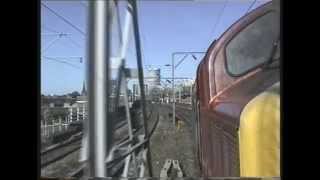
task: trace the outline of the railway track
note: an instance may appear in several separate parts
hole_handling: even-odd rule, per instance
[[[41,168],[43,168],[53,163],[62,159],[68,155],[80,149],[81,147],[81,143],[83,132],[80,132],[73,135],[68,139],[62,142],[52,145],[41,151]],[[125,118],[122,118],[116,126],[116,130],[117,130],[125,126],[126,124]]]
[[[112,168],[110,165],[108,166],[107,167],[111,169],[111,173],[113,177],[121,168],[126,156],[133,152],[126,152],[117,158],[113,160],[108,164],[114,164],[115,161],[119,161],[120,162],[116,163],[116,166]],[[69,173],[68,177],[81,178],[84,174],[85,165],[81,165],[79,168],[74,171],[70,173]],[[159,115],[158,113],[157,119],[154,123],[151,129],[149,129],[150,133],[149,133],[151,137],[156,128],[159,122]],[[152,108],[150,113],[149,114],[147,119],[149,120],[152,117],[154,109]],[[128,136],[119,141],[119,144],[127,140],[128,140],[129,137]],[[141,126],[140,128],[135,131],[134,130],[134,134],[139,132],[142,128]],[[142,142],[138,144],[143,144],[147,141],[145,140]],[[137,144],[136,146],[138,147]],[[133,151],[132,149],[131,151]]]
[[[70,154],[80,149],[81,147],[81,136],[80,138],[69,143],[56,147],[52,150],[48,151],[45,153],[41,155],[41,168],[43,168],[51,164],[64,158]]]
[[[187,124],[192,126],[193,113],[191,104],[176,103],[175,108],[176,106],[176,118],[180,119],[187,123]],[[172,104],[162,104],[162,106],[164,106],[170,111],[171,109],[171,113],[169,114],[172,114]]]
[[[62,159],[72,153],[80,149],[81,148],[82,132],[75,135],[74,135],[69,139],[63,142],[53,145],[46,149],[41,152],[41,168],[43,168],[53,163]],[[117,125],[117,130],[124,127],[126,124],[126,122],[122,122]],[[125,137],[124,139],[128,138],[129,137]]]
[[[58,161],[63,159],[74,152],[75,152],[81,148],[82,132],[81,132],[72,136],[72,137],[65,141],[51,146],[42,151],[41,152],[41,168],[44,168]],[[73,171],[74,172],[69,173],[68,177],[74,177],[78,178],[82,176],[83,176],[83,171],[85,166],[83,163],[80,167]],[[127,132],[125,130],[127,123],[125,120],[121,120],[116,126],[116,131],[119,131],[118,130]],[[129,139],[129,138],[128,134],[122,138],[117,138],[115,139],[117,143],[115,144],[119,144]],[[152,108],[148,116],[148,119],[150,119],[152,115],[153,111],[153,109]],[[134,131],[134,133],[138,133],[142,128],[142,126],[140,127]],[[119,167],[111,170],[116,173],[120,168]],[[121,128],[124,130],[120,130]]]
[[[192,111],[192,105],[191,104],[177,103],[176,104],[176,108],[179,108],[188,110]]]
[[[63,148],[64,146],[68,146],[68,145],[77,141],[81,140],[82,136],[82,134],[84,133],[80,132],[78,133],[77,133],[71,136],[68,140],[52,145],[45,149],[40,152],[41,156],[45,155],[55,150]]]
[[[81,132],[74,135],[70,138],[67,140],[57,144],[51,146],[42,151],[41,152],[41,168],[43,168],[53,163],[62,159],[72,153],[80,149],[81,148],[82,132]],[[116,127],[116,129],[119,129],[125,126],[126,124],[126,122],[125,121],[121,121]]]

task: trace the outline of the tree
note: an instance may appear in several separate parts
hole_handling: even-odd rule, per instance
[[[77,98],[75,97],[80,96],[80,93],[76,91],[73,91],[73,92],[69,94],[72,98]]]

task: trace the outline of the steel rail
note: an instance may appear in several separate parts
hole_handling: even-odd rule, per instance
[[[72,153],[76,151],[81,148],[81,144],[78,144],[80,145],[76,147],[71,150],[66,152],[61,155],[54,158],[53,159],[42,164],[41,163],[41,168],[45,167],[53,163],[62,159]],[[78,139],[75,139],[65,143],[58,146],[56,146],[51,149],[46,150],[41,153],[41,156],[43,156],[55,150],[56,150],[60,149],[77,141],[81,141],[81,138],[76,138]],[[126,136],[126,137],[118,141],[119,142],[115,145],[121,147],[124,144],[126,144],[130,142],[125,142],[128,138],[129,140],[129,135]],[[150,119],[153,113],[153,109],[151,109],[151,111],[149,114],[148,119]],[[142,127],[141,125],[140,127],[133,132],[134,133],[136,134]],[[125,122],[121,124],[123,125],[119,125],[118,129],[127,124]],[[153,129],[152,133],[154,131]],[[123,159],[119,160],[120,161]],[[81,170],[76,170],[79,171]],[[84,168],[83,166],[82,168]]]
[[[81,145],[78,146],[74,148],[73,148],[65,153],[61,154],[63,155],[57,156],[57,157],[45,162],[41,164],[41,168],[43,168],[53,163],[58,161],[59,160],[63,159],[64,158],[70,154],[80,149],[81,147]]]
[[[51,147],[53,148],[49,148],[44,150],[40,153],[41,155],[42,156],[48,153],[61,148],[66,146],[74,142],[78,141],[82,139],[82,132],[79,136],[81,137],[77,137],[73,139],[72,138],[71,136],[68,140],[67,140],[60,143],[56,144],[52,146]]]
[[[130,154],[143,145],[144,145],[150,141],[150,138],[153,134],[158,124],[159,120],[159,113],[157,116],[157,120],[154,124],[154,125],[152,129],[148,135],[149,138],[145,139],[132,147],[131,150],[125,153],[121,156],[105,163],[110,164],[117,162],[118,161],[124,160],[123,159],[125,158]]]
[[[79,167],[79,168],[72,172],[68,175],[69,177],[80,178],[83,174],[84,169],[86,168],[84,164]],[[114,163],[110,165],[108,166],[107,164],[107,168],[111,168],[116,165],[123,161],[120,161],[124,159],[125,159],[127,155],[128,155],[135,151],[138,148],[134,149],[133,149],[117,159],[118,162],[116,164],[116,161],[112,160],[114,162],[109,162],[106,164]],[[159,115],[158,113],[157,120],[154,125],[151,131],[150,132],[149,137],[151,137],[155,130],[158,124],[159,120]],[[122,143],[123,145],[125,140],[129,138],[130,137],[128,137],[121,140],[120,139],[118,146],[120,147]],[[150,119],[153,113],[153,109],[155,108],[152,108],[150,113],[149,114],[148,119]],[[147,141],[145,140],[141,143],[140,143],[138,147],[139,147],[145,143]],[[142,126],[138,128],[134,133],[139,131],[142,127]],[[129,143],[130,142],[125,142],[125,143]]]

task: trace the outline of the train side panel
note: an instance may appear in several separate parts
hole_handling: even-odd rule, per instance
[[[240,159],[238,130],[240,121],[240,115],[243,109],[249,101],[268,88],[273,84],[279,81],[280,77],[280,73],[279,68],[265,68],[265,63],[271,57],[268,57],[279,33],[279,29],[272,24],[275,17],[273,13],[272,3],[267,3],[247,15],[243,17],[230,27],[215,43],[211,45],[205,57],[200,64],[198,69],[196,82],[197,86],[197,101],[199,101],[199,105],[195,107],[198,113],[199,133],[200,138],[199,149],[200,161],[203,177],[232,176],[241,176],[240,170],[241,164]],[[247,33],[252,35],[237,38],[228,50],[233,53],[231,57],[226,50],[229,42],[248,27],[252,27]],[[235,60],[233,66],[227,68],[227,58],[233,58],[238,56],[240,61]],[[246,70],[240,62],[250,62],[250,57],[255,64]],[[244,71],[237,75],[233,75],[229,72],[230,68],[235,71],[239,69]],[[243,54],[246,50],[249,54]],[[254,62],[257,58],[258,63]],[[245,47],[250,45],[254,47]]]

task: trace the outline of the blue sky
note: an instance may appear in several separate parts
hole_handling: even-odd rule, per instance
[[[171,64],[171,53],[179,51],[206,51],[212,41],[220,36],[228,27],[242,16],[247,10],[254,0],[210,0],[188,1],[169,1],[159,0],[155,1],[147,0],[140,0],[138,4],[139,22],[144,66],[150,66],[156,68],[161,68],[161,76],[166,77],[171,77],[171,67],[165,67],[164,64]],[[85,74],[84,66],[86,59],[85,36],[51,12],[43,6],[41,6],[41,57],[41,78],[41,94],[63,94],[81,90]],[[87,3],[84,1],[52,1],[47,0],[42,2],[69,21],[86,34]],[[196,61],[189,56],[185,60],[175,71],[175,76],[194,78],[197,66],[200,60],[203,54],[196,55],[200,59]],[[136,67],[135,52],[132,36],[127,57],[127,67]],[[251,10],[269,1],[270,0],[257,0],[254,4]],[[59,37],[53,33],[67,33],[67,36]],[[124,12],[124,0],[120,7],[121,12]],[[116,38],[118,35],[115,29],[111,35]],[[176,56],[175,62],[178,62],[183,56]],[[61,63],[52,59],[54,58],[67,63]],[[123,17],[121,14],[121,22],[123,26]],[[116,53],[116,45],[114,49],[114,56]],[[84,58],[81,63],[79,57]]]

